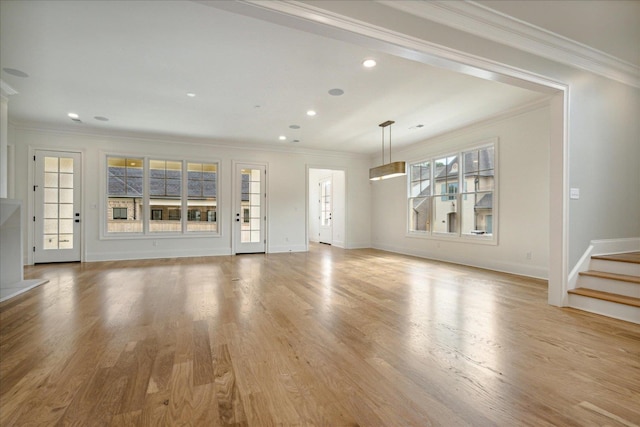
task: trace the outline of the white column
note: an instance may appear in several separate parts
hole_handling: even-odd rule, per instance
[[[8,198],[8,108],[9,96],[17,93],[14,89],[3,81],[0,79],[0,99],[1,103],[0,114],[0,198]]]
[[[7,130],[8,122],[8,98],[4,96],[4,90],[3,93],[0,97],[1,105],[0,116],[0,198],[8,198],[8,193],[7,191],[8,187],[7,183],[8,181],[8,164],[7,160],[8,152],[8,134]]]

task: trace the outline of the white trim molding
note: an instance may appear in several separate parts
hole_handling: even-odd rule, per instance
[[[524,51],[567,65],[589,71],[635,87],[640,87],[640,67],[588,46],[529,23],[499,12],[473,1],[441,1],[379,0],[379,3],[428,20]]]

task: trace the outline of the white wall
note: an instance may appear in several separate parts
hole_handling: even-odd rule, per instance
[[[532,110],[498,120],[470,127],[417,144],[408,149],[396,152],[395,159],[414,162],[457,150],[469,145],[497,137],[499,141],[496,153],[498,168],[498,204],[494,230],[498,230],[498,245],[462,242],[454,239],[414,237],[407,236],[407,178],[396,178],[372,183],[373,226],[372,233],[373,246],[377,248],[536,277],[546,278],[548,273],[549,223],[549,107],[545,104]],[[528,252],[532,258],[527,259]]]
[[[84,240],[83,261],[210,255],[222,255],[231,253],[231,205],[232,161],[268,163],[267,196],[268,252],[302,251],[306,249],[306,222],[307,218],[306,187],[307,164],[344,169],[350,177],[347,191],[360,196],[349,200],[349,212],[361,212],[370,206],[368,186],[368,157],[314,152],[263,151],[255,148],[240,148],[192,143],[179,143],[163,140],[151,140],[84,134],[62,133],[15,127],[12,136],[16,149],[16,197],[29,204],[32,169],[29,154],[32,149],[73,150],[83,152],[84,183],[82,195]],[[211,160],[220,162],[219,192],[221,236],[188,238],[151,236],[142,238],[100,238],[100,219],[104,205],[105,153],[114,154],[172,156],[188,160]],[[349,223],[346,244],[348,248],[370,246],[370,222],[350,216],[346,219]],[[31,247],[32,233],[31,228],[25,237],[26,247]],[[28,218],[33,215],[30,210],[24,214]]]

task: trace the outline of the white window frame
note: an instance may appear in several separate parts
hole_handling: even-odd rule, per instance
[[[495,137],[460,146],[450,150],[442,151],[421,157],[409,162],[408,166],[407,181],[406,222],[406,237],[452,241],[492,245],[498,245],[500,224],[499,211],[499,139]],[[464,176],[463,153],[492,146],[494,150],[494,180],[492,214],[492,235],[463,234],[461,226],[462,210],[461,200],[464,195]],[[433,198],[438,197],[450,197],[436,193],[435,184],[435,160],[452,156],[458,156],[458,192],[455,196],[455,202],[458,207],[458,215],[456,215],[456,232],[434,232],[434,215]],[[430,224],[429,231],[414,231],[410,229],[412,221],[410,203],[413,198],[411,194],[411,171],[412,165],[430,161],[431,166],[430,175],[430,184],[431,190],[429,196],[429,220]]]
[[[205,159],[179,158],[163,155],[164,156],[145,155],[137,153],[101,152],[100,204],[99,208],[100,228],[100,240],[147,239],[186,237],[193,238],[210,237],[222,237],[222,220],[223,216],[220,210],[220,191],[221,161],[217,159]],[[141,232],[108,232],[108,219],[107,210],[109,196],[108,191],[108,158],[135,158],[143,160],[143,193],[142,200],[145,207],[142,211],[143,228]],[[150,197],[150,160],[182,162],[181,203],[180,231],[149,231],[151,213],[149,201]],[[188,195],[188,174],[187,167],[188,163],[215,164],[217,176],[216,201],[216,217],[217,231],[187,231]]]

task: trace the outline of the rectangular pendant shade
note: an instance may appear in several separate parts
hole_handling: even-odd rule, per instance
[[[370,180],[378,180],[390,178],[398,176],[406,175],[406,163],[403,161],[396,161],[396,162],[385,164],[377,167],[371,168],[369,173],[370,177]]]

